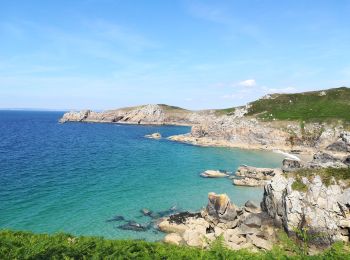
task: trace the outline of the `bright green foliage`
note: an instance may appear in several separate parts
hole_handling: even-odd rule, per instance
[[[324,121],[333,120],[341,120],[345,122],[350,122],[350,88],[343,87],[339,88],[326,90],[324,96],[321,91],[300,93],[296,94],[273,94],[271,99],[262,99],[252,102],[247,115],[255,115],[262,119],[269,120],[275,119],[280,120]]]
[[[245,250],[232,251],[224,247],[222,238],[215,241],[209,250],[184,246],[179,246],[169,245],[158,242],[152,242],[125,240],[108,240],[97,237],[75,237],[68,234],[60,234],[50,235],[11,231],[0,231],[0,259],[96,259],[302,259],[307,258],[285,235],[287,243],[281,243],[281,245],[276,245],[272,251],[257,253],[252,253]],[[347,246],[338,242],[331,248],[327,250],[322,254],[317,256],[313,256],[314,259],[350,259],[349,251]]]

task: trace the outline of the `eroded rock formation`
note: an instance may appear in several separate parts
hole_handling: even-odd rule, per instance
[[[328,186],[323,183],[320,176],[315,176],[311,181],[303,177],[302,181],[307,190],[303,191],[293,189],[293,184],[296,180],[293,178],[287,178],[280,175],[272,178],[271,183],[265,186],[263,200],[261,205],[263,210],[278,223],[282,224],[284,228],[289,234],[293,234],[296,230],[305,228],[310,234],[316,234],[315,238],[318,243],[325,244],[329,244],[335,241],[349,241],[350,215],[350,188],[345,188],[334,180],[332,184]]]

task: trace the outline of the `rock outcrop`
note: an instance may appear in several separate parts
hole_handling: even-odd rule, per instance
[[[346,168],[349,166],[345,163],[347,162],[347,158],[342,155],[336,155],[320,151],[315,154],[314,153],[313,159],[312,161],[307,163],[306,166],[308,168],[320,169],[321,168]]]
[[[332,185],[326,186],[318,175],[311,180],[302,177],[302,182],[306,187],[306,191],[294,190],[293,183],[297,180],[279,175],[271,179],[271,183],[265,186],[262,204],[262,209],[266,212],[278,223],[280,223],[289,234],[293,234],[298,229],[304,229],[315,236],[315,243],[324,244],[329,244],[335,241],[349,241],[350,213],[350,188],[345,188],[333,181]]]
[[[201,177],[208,178],[222,178],[230,176],[229,175],[226,171],[218,170],[207,170],[200,174]]]
[[[347,132],[345,131],[341,133],[337,141],[327,146],[327,150],[339,152],[350,152],[350,132]]]
[[[258,186],[262,186],[266,185],[271,178],[277,174],[281,174],[282,173],[280,169],[264,168],[260,168],[249,166],[243,165],[238,168],[236,173],[236,177],[233,178],[233,184],[239,186],[252,186],[250,187]]]
[[[231,249],[236,250],[245,248],[253,250],[270,250],[275,237],[275,229],[272,224],[271,218],[265,213],[261,212],[260,208],[254,203],[250,201],[246,203],[245,207],[239,208],[232,203],[226,194],[221,194],[209,193],[208,198],[208,206],[198,215],[191,215],[187,213],[180,215],[181,213],[176,214],[162,220],[158,225],[161,230],[171,234],[165,237],[165,242],[177,244],[185,244],[190,246],[205,247],[209,246],[212,241],[221,236],[222,236],[226,245]]]

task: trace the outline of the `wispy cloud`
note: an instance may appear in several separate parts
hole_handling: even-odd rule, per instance
[[[270,41],[259,25],[252,23],[249,19],[243,20],[242,18],[238,18],[238,15],[234,15],[236,10],[227,6],[222,5],[222,3],[215,2],[211,4],[200,2],[193,2],[187,5],[188,12],[192,17],[223,25],[225,26],[229,33],[224,34],[223,38],[227,40],[235,41],[243,36],[253,40],[258,43],[262,45],[270,45]]]
[[[248,80],[244,80],[238,83],[239,86],[248,87],[253,87],[257,85],[256,81],[254,80],[256,79],[246,79]]]

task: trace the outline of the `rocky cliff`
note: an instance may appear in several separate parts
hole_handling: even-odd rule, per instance
[[[349,242],[350,214],[350,188],[341,181],[337,182],[334,178],[329,186],[324,183],[319,175],[317,175],[310,179],[303,177],[301,180],[302,184],[297,185],[297,180],[292,177],[288,178],[287,176],[278,175],[272,179],[270,183],[265,186],[263,200],[261,204],[263,210],[269,214],[273,219],[282,224],[286,232],[292,234],[299,230],[303,229],[313,236],[315,241],[322,244],[329,244],[335,241],[344,241]]]
[[[349,127],[350,118],[348,112],[350,108],[350,88],[340,88],[322,91],[309,92],[294,94],[276,94],[266,96],[245,106],[226,109],[194,111],[162,104],[154,105],[148,105],[110,110],[102,112],[95,112],[88,110],[67,113],[60,119],[60,123],[71,122],[100,122],[134,124],[150,124],[187,125],[192,126],[191,132],[185,135],[171,136],[170,140],[190,143],[196,145],[237,147],[251,149],[259,149],[278,150],[307,153],[326,148],[331,151],[347,153],[350,149],[348,136],[339,137],[342,132]]]
[[[199,123],[207,118],[214,116],[214,113],[209,111],[203,111],[195,112],[180,108],[164,105],[150,104],[141,106],[124,108],[114,110],[110,110],[102,112],[94,112],[89,110],[85,110],[76,112],[69,112],[64,114],[60,121],[61,123],[70,122],[88,122],[115,123],[138,124],[155,124],[159,125],[163,124],[174,125],[191,125]]]

